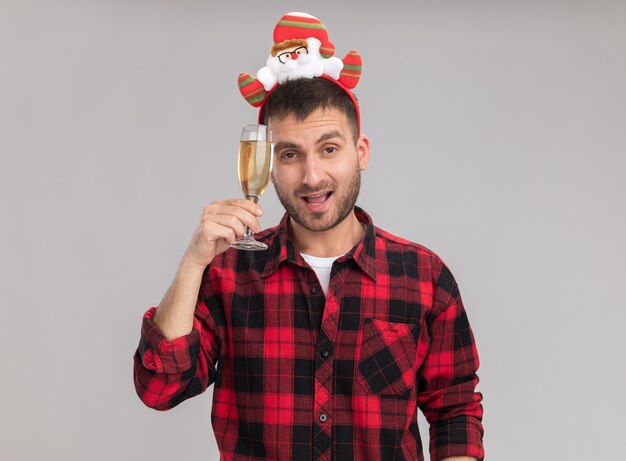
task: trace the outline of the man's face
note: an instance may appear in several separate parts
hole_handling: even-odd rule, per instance
[[[303,121],[299,121],[291,115],[280,119],[270,118],[269,124],[273,133],[274,147],[274,161],[272,179],[278,198],[292,219],[298,224],[310,231],[325,231],[331,229],[343,221],[352,211],[360,189],[360,173],[366,168],[369,158],[369,140],[363,135],[354,143],[351,127],[345,115],[337,109],[318,109]]]

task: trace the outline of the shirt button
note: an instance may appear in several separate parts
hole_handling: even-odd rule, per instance
[[[317,287],[312,287],[311,292],[314,294],[318,294],[319,291]]]
[[[320,421],[323,423],[327,421],[327,415],[323,413],[319,416]]]
[[[323,358],[327,358],[329,356],[329,352],[326,348],[325,350],[323,350],[321,354]]]

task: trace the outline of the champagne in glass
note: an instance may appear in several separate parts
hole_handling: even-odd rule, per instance
[[[239,167],[239,179],[242,190],[245,196],[256,203],[267,187],[269,182],[272,160],[272,152],[271,141],[240,141],[238,169]]]
[[[246,198],[257,203],[260,197],[266,189],[270,179],[273,155],[271,133],[265,125],[248,125],[243,128],[240,143],[238,165],[238,171],[240,186]],[[250,230],[247,226],[244,236],[235,242],[231,243],[232,247],[245,250],[267,250],[267,245],[254,239]]]

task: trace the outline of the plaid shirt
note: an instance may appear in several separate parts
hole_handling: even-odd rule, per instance
[[[144,315],[139,346],[135,355],[135,384],[139,397],[150,407],[166,410],[200,393],[214,382],[212,422],[222,460],[424,460],[417,422],[417,407],[421,409],[430,424],[431,460],[464,455],[483,459],[481,394],[476,392],[478,357],[473,337],[453,275],[435,254],[423,247],[394,236],[374,226],[368,214],[356,207],[357,218],[367,226],[363,240],[333,264],[327,297],[322,291],[316,275],[288,240],[286,214],[279,225],[256,236],[270,245],[268,252],[227,251],[216,258],[204,273],[191,334],[168,342],[152,321],[154,307]]]

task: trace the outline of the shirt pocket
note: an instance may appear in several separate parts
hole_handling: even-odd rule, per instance
[[[420,329],[420,324],[392,323],[375,319],[365,319],[362,330],[362,338],[358,353],[358,367],[356,379],[367,392],[379,395],[402,395],[415,386],[415,365],[417,345]]]

